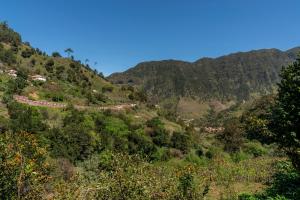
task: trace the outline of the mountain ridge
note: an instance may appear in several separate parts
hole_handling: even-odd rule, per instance
[[[252,93],[265,93],[271,91],[272,89],[279,80],[279,72],[282,66],[293,62],[296,58],[297,54],[300,50],[300,46],[283,51],[275,48],[254,50],[243,52],[237,52],[215,58],[204,57],[199,59],[194,62],[189,62],[171,59],[167,60],[143,62],[138,64],[134,67],[129,69],[124,72],[116,73],[111,74],[108,78],[111,82],[118,84],[130,84],[139,87],[149,94],[154,98],[161,100],[167,97],[195,97],[204,100],[216,98],[221,100],[228,99],[244,100],[249,98]]]

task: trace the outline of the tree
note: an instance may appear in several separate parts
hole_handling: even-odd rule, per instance
[[[53,68],[54,64],[55,64],[53,59],[50,59],[46,62],[45,67],[48,72],[53,72]]]
[[[52,55],[54,57],[61,57],[60,53],[58,52],[53,52]]]
[[[235,152],[239,151],[243,144],[244,140],[244,138],[242,130],[238,119],[231,119],[226,122],[225,123],[224,128],[225,128],[223,132],[219,137],[219,138],[224,144],[224,150],[231,153],[235,153]]]
[[[65,53],[69,54],[68,55],[69,58],[71,54],[75,52],[70,48],[66,48],[68,49],[65,49]]]
[[[177,132],[173,132],[173,134],[171,138],[171,145],[172,147],[180,150],[184,152],[185,153],[187,153],[191,145],[191,140],[190,136],[184,133]]]
[[[288,66],[283,68],[280,75],[281,77],[281,81],[278,85],[278,95],[275,101],[275,105],[273,106],[272,111],[269,127],[272,133],[272,137],[279,146],[286,151],[296,169],[300,172],[300,100],[299,102],[300,94],[300,55],[297,60],[292,64]]]
[[[63,120],[63,126],[60,128],[56,127],[51,129],[46,137],[50,140],[50,147],[52,154],[57,157],[63,157],[68,159],[73,162],[86,159],[90,155],[94,152],[95,148],[98,144],[95,140],[92,133],[93,127],[93,123],[89,117],[85,115],[85,113],[77,110],[73,108],[70,108],[67,114]]]
[[[13,102],[9,104],[8,105],[8,111],[10,118],[10,128],[15,132],[25,131],[31,133],[37,133],[43,131],[47,128],[47,125],[43,122],[42,117],[39,111],[35,108],[28,106],[23,105],[19,103]]]
[[[245,131],[246,135],[245,135],[248,139],[253,140],[257,140],[261,142],[262,143],[269,144],[273,142],[273,140],[271,136],[272,134],[270,130],[268,128],[270,121],[269,119],[271,114],[271,109],[273,105],[274,107],[275,96],[273,95],[266,95],[268,96],[264,96],[259,99],[254,101],[250,108],[246,110],[243,114],[241,118],[241,122],[243,123],[243,127]]]

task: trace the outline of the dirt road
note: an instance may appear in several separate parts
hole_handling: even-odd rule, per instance
[[[63,108],[67,107],[67,104],[63,103],[59,103],[46,101],[36,101],[28,99],[28,97],[24,96],[14,95],[14,98],[17,102],[33,106],[47,107],[52,108]],[[120,104],[120,105],[102,106],[86,106],[74,105],[75,108],[82,109],[87,109],[91,108],[99,110],[123,110],[135,107],[137,105],[135,104]]]

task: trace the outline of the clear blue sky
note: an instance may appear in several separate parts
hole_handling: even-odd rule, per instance
[[[24,40],[29,41],[32,45],[48,52],[58,51],[62,53],[65,48],[70,47],[75,51],[74,56],[78,59],[83,60],[87,57],[92,63],[96,60],[99,64],[95,67],[106,75],[118,71],[123,71],[142,61],[169,59],[179,59],[189,61],[193,61],[205,56],[214,57],[234,52],[263,48],[278,48],[283,50],[300,45],[300,0],[295,0],[9,0],[1,2],[0,11],[0,20],[7,20],[11,27],[22,34]]]

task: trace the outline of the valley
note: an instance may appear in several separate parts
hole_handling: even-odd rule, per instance
[[[300,61],[296,54],[300,49],[296,48],[285,51],[274,49],[266,49],[232,54],[216,58],[203,58],[193,63],[171,60],[144,62],[122,73],[116,73],[106,77],[87,63],[76,59],[69,48],[65,49],[66,56],[62,56],[59,52],[47,53],[23,41],[21,35],[11,28],[5,21],[0,26],[0,159],[0,199],[51,199],[148,200],[213,200],[217,199],[238,200],[279,200],[296,199],[300,198],[299,169],[299,87]]]

